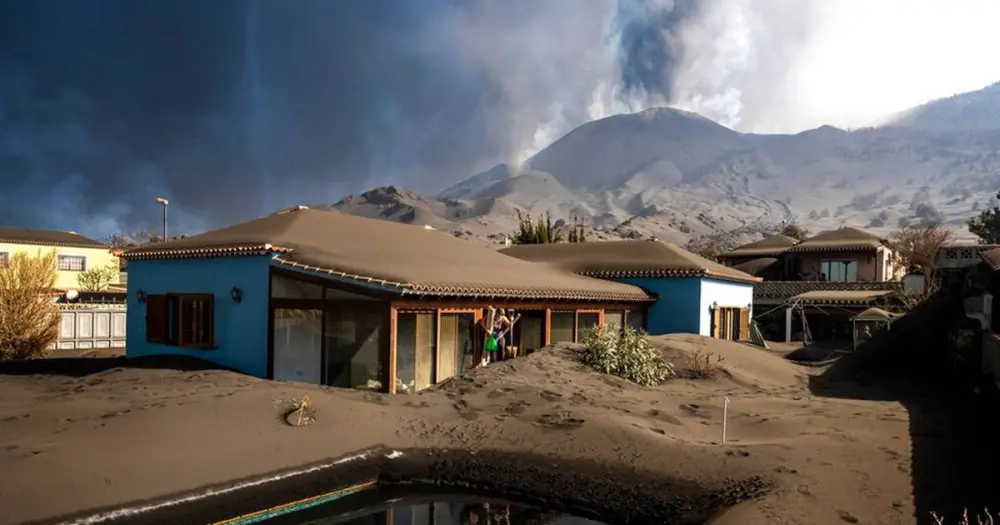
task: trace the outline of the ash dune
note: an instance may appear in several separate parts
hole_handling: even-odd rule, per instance
[[[688,335],[673,335],[654,340],[681,369],[699,348],[724,356],[725,373],[712,380],[673,379],[659,387],[645,388],[588,370],[573,359],[571,347],[555,346],[527,357],[479,369],[411,396],[394,396],[255,379],[178,360],[156,364],[88,359],[84,363],[58,370],[24,370],[13,376],[0,369],[0,461],[7,475],[0,478],[0,524],[5,525],[97,507],[150,498],[317,461],[374,445],[539,454],[565,459],[580,458],[685,480],[707,487],[760,476],[775,488],[762,498],[740,504],[718,519],[718,523],[760,524],[781,523],[838,524],[847,516],[865,523],[913,523],[907,413],[897,402],[839,400],[812,396],[806,384],[811,372],[768,352],[733,343]],[[306,393],[312,398],[317,422],[296,429],[280,423],[277,407]],[[730,398],[727,445],[720,445],[724,396]]]
[[[781,221],[793,219],[811,229],[828,229],[847,224],[882,231],[897,227],[903,221],[937,217],[958,230],[975,211],[996,203],[993,197],[1000,186],[1000,83],[981,90],[935,101],[909,111],[882,127],[850,130],[826,126],[792,135],[739,133],[696,114],[667,107],[608,117],[581,125],[536,154],[520,167],[502,164],[449,187],[429,198],[401,191],[390,205],[367,194],[347,198],[334,206],[349,213],[431,225],[482,239],[499,239],[515,225],[507,207],[538,213],[549,212],[557,219],[578,215],[589,223],[596,239],[654,235],[677,243],[723,231],[738,230],[753,235]],[[496,201],[506,204],[494,210]]]

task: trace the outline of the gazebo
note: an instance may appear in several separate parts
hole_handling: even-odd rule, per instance
[[[876,307],[872,307],[865,310],[856,316],[852,318],[853,328],[853,347],[856,351],[858,346],[879,334],[890,330],[892,323],[901,315],[892,313]]]

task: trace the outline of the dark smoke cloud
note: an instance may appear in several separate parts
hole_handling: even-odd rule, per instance
[[[616,22],[619,26],[621,52],[619,56],[621,79],[624,88],[631,95],[637,97],[655,97],[668,101],[673,99],[674,76],[683,63],[685,44],[680,32],[686,24],[697,18],[705,2],[701,0],[666,0],[659,2],[650,2],[642,0],[622,0],[619,4]]]
[[[169,197],[175,231],[202,229],[252,217],[292,203],[334,202],[344,194],[391,182],[431,192],[489,166],[545,145],[543,140],[617,107],[639,109],[650,100],[669,101],[681,45],[671,37],[697,9],[695,0],[679,2],[622,0],[508,2],[437,0],[162,1],[106,0],[0,0],[0,224],[76,230],[93,236],[157,224],[156,196]]]

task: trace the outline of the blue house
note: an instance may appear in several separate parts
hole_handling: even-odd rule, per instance
[[[513,258],[432,229],[300,207],[200,235],[130,249],[121,256],[128,261],[127,357],[170,354],[201,358],[258,377],[391,392],[412,392],[461,373],[481,363],[489,313],[504,308],[506,317],[517,320],[502,335],[511,352],[526,353],[558,341],[578,341],[584,329],[597,325],[646,327],[647,312],[657,297],[640,286],[589,277]]]
[[[574,273],[638,286],[657,296],[657,300],[648,311],[647,328],[651,334],[688,333],[732,340],[749,340],[749,324],[752,314],[754,286],[760,279],[738,270],[715,263],[672,244],[649,240],[630,240],[602,242],[521,245],[503,249],[500,253],[528,261],[542,263]]]

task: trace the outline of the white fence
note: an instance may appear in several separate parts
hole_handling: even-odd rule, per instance
[[[60,308],[60,325],[59,336],[54,348],[58,350],[79,350],[125,348],[126,344],[126,307],[122,305],[99,304],[93,305],[62,304]]]

